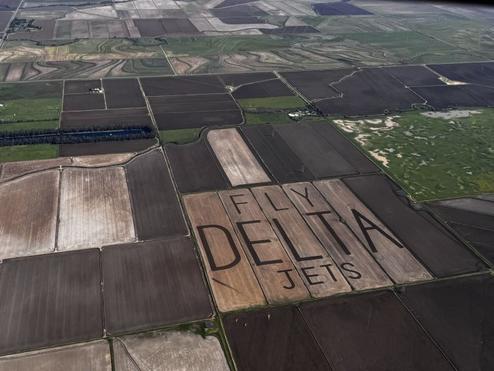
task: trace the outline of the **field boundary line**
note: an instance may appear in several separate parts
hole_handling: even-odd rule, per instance
[[[159,140],[160,139],[159,136],[159,128],[156,122],[152,108],[143,88],[142,83],[140,78],[137,78],[138,83],[146,105],[147,112],[154,127],[158,135]],[[161,142],[159,141],[159,142],[161,146]]]
[[[281,82],[287,86],[291,91],[295,93],[295,95],[302,99],[306,104],[310,105],[312,104],[311,100],[307,98],[296,88],[291,84],[277,71],[273,71],[273,72]]]
[[[161,44],[160,47],[160,48],[165,58],[171,69],[173,73],[173,75],[178,75],[175,69],[168,56],[166,52],[162,46]]]

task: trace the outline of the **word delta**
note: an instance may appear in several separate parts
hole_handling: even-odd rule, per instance
[[[412,281],[429,277],[426,269],[417,262],[400,240],[338,180],[331,180],[311,183],[306,182],[276,186],[265,186],[184,196],[184,202],[196,236],[216,301],[221,310],[226,311],[250,306],[303,300],[312,297],[324,297],[348,291],[387,286],[397,282]],[[387,260],[389,269],[382,262]]]

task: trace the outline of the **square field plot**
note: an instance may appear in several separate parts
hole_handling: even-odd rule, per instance
[[[494,332],[494,322],[491,315],[491,311],[494,304],[494,278],[490,275],[454,279],[404,288],[400,293],[400,297],[417,319],[438,343],[459,370],[489,370],[494,363],[494,344],[491,337]]]
[[[1,184],[0,191],[0,259],[46,253],[53,251],[55,247],[55,240],[59,183],[59,170],[53,170],[30,175]]]
[[[135,234],[129,195],[125,177],[124,169],[115,167],[102,169],[63,169],[61,187],[58,244],[59,249],[64,250],[77,249],[131,241],[135,240]]]
[[[221,170],[219,165],[206,143],[203,135],[198,142],[182,145],[167,144],[165,148],[178,189],[182,193],[221,189],[228,189],[228,183]]]
[[[0,357],[0,371],[30,371],[34,370],[47,371],[87,370],[96,371],[111,371],[110,348],[107,341],[103,340],[89,343],[79,344],[39,351],[25,353],[9,356]]]
[[[115,369],[120,371],[129,370],[136,370],[135,365],[141,370],[155,370],[172,371],[176,370],[199,371],[226,371],[230,370],[219,341],[215,336],[208,336],[204,337],[191,331],[157,331],[151,333],[132,335],[116,338],[113,343]]]
[[[100,254],[97,249],[7,260],[0,265],[0,329],[0,354],[5,354],[55,345],[98,338],[103,335],[100,277]]]
[[[105,307],[105,318],[106,330],[112,334],[126,332],[208,318],[212,315],[212,309],[207,289],[203,280],[198,260],[195,254],[192,241],[186,238],[171,240],[163,240],[103,248],[102,259]]]
[[[224,320],[225,331],[233,353],[234,358],[239,370],[260,371],[268,370],[279,371],[295,371],[304,370],[319,371],[332,369],[325,358],[321,350],[307,326],[299,311],[296,307],[282,307],[250,312],[228,315]]]
[[[331,365],[333,371],[360,370],[390,370],[425,371],[432,370],[439,371],[454,370],[446,359],[392,292],[388,291],[305,304],[301,308],[302,314],[314,336]]]
[[[120,108],[143,107],[147,107],[143,97],[139,83],[137,79],[103,79],[103,84],[107,107],[110,109]]]

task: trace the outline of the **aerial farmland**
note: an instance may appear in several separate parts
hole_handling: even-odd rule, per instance
[[[412,371],[489,371],[494,369],[493,321],[494,289],[494,7],[482,4],[367,0],[122,0],[0,0],[0,371],[180,371],[310,371],[389,370]]]

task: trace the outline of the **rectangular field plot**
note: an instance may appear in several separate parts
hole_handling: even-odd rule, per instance
[[[153,150],[134,159],[127,166],[127,177],[134,213],[137,235],[140,240],[146,240],[178,235],[186,235],[188,231],[179,201],[161,150]]]
[[[59,170],[52,170],[26,176],[0,185],[0,260],[5,258],[38,254],[47,253],[53,251],[55,247],[55,239],[58,203],[59,183]]]
[[[156,241],[107,247],[103,247],[102,258],[102,267],[104,287],[105,313],[105,329],[111,334],[133,331],[196,320],[209,318],[212,314],[212,309],[207,289],[203,280],[198,260],[194,253],[194,246],[190,239],[181,237],[181,239]]]
[[[163,77],[157,77],[141,78],[141,82],[146,96],[182,95],[202,94],[225,93],[225,87],[218,77],[214,75],[204,75],[202,76],[185,76]]]
[[[106,109],[104,95],[99,93],[87,93],[83,94],[64,94],[63,105],[63,111],[86,111],[102,109]]]
[[[18,161],[4,163],[1,168],[0,175],[0,181],[1,181],[27,174],[31,172],[37,172],[43,170],[53,169],[65,165],[69,165],[73,162],[70,158],[62,157],[57,158],[42,160]]]
[[[346,115],[350,116],[365,115],[382,114],[388,111],[401,111],[411,109],[414,104],[424,103],[423,99],[408,89],[400,82],[392,76],[383,68],[371,68],[359,70],[347,78],[330,85],[340,93],[340,97],[333,99],[322,100],[315,103],[316,107],[325,115]]]
[[[63,112],[61,119],[61,129],[74,129],[97,128],[104,129],[133,126],[141,126],[152,127],[152,121],[146,108],[131,108],[127,109],[102,110],[75,112]]]
[[[334,262],[301,216],[281,188],[277,186],[254,187],[252,191],[257,201],[267,217],[283,245],[300,272],[301,276],[313,297],[323,297],[339,293],[351,291],[351,288]]]
[[[259,281],[267,300],[271,304],[292,301],[298,301],[309,298],[309,294],[301,278],[251,192],[247,189],[237,190],[219,192],[220,198],[232,223],[247,257]]]
[[[415,211],[408,206],[405,201],[396,196],[388,180],[380,175],[346,178],[344,182],[353,193],[366,204],[366,205],[403,243],[409,249],[424,263],[434,275],[439,277],[470,272],[474,272],[485,269],[484,265],[456,239],[441,226],[426,214]]]
[[[453,370],[448,361],[404,307],[391,291],[386,291],[362,295],[310,303],[301,306],[302,315],[331,365],[334,371],[359,370],[435,370],[440,371]]]
[[[106,104],[109,109],[139,107],[147,107],[142,94],[139,83],[137,79],[105,79],[103,82],[104,92],[106,99]]]
[[[100,255],[97,249],[7,260],[0,265],[0,325],[2,329],[0,335],[0,354],[5,354],[98,338],[103,335],[102,318],[100,263]]]
[[[64,94],[88,94],[93,90],[102,88],[101,84],[101,80],[98,79],[94,80],[64,80]]]
[[[313,183],[316,187],[335,210],[345,221],[366,248],[369,253],[375,258],[394,281],[398,283],[429,279],[432,278],[428,272],[399,239],[355,196],[341,180],[326,180]]]
[[[53,371],[80,370],[105,371],[111,371],[110,350],[109,344],[106,340],[102,340],[89,343],[79,344],[39,351],[24,353],[8,356],[0,357],[0,371],[30,371],[34,370]]]
[[[428,67],[450,80],[460,82],[483,85],[494,86],[494,63],[490,62],[486,62],[482,63],[472,63],[450,64],[443,64],[429,65]]]
[[[129,196],[123,168],[116,167],[114,168],[90,169],[65,169],[62,173],[58,238],[58,249],[63,250],[86,248],[131,241],[135,240],[135,233]]]
[[[155,37],[167,35],[192,35],[200,33],[190,20],[186,18],[183,19],[179,18],[170,18],[166,19],[135,19],[134,23],[142,37]]]
[[[404,85],[413,87],[416,86],[439,85],[445,85],[445,83],[439,79],[440,76],[424,66],[398,66],[394,67],[386,67],[385,70],[390,74],[402,82]]]
[[[437,109],[441,109],[459,107],[492,106],[494,102],[494,88],[482,86],[466,85],[447,85],[443,86],[430,86],[413,88],[413,90],[427,101],[427,104]]]
[[[302,180],[312,180],[314,177],[309,169],[302,161],[292,150],[284,140],[277,132],[273,126],[269,125],[253,125],[240,128],[251,145],[257,153],[276,180],[280,182],[290,182]]]
[[[255,83],[252,83],[236,88],[234,92],[233,91],[233,96],[237,99],[262,98],[271,97],[294,96],[294,93],[283,83],[277,79],[273,79]]]
[[[198,128],[210,126],[240,125],[243,121],[243,117],[239,108],[233,98],[228,94],[206,94],[204,95],[194,95],[149,97],[149,102],[157,124],[160,130],[166,130],[190,128]]]
[[[494,362],[494,345],[490,339],[494,329],[494,324],[491,318],[491,309],[494,304],[494,280],[491,274],[471,277],[461,278],[408,287],[400,293],[400,297],[419,322],[431,335],[458,369],[465,370],[488,370]]]
[[[149,333],[132,335],[116,338],[113,343],[114,359],[115,370],[122,371],[131,371],[136,370],[136,366],[141,370],[177,370],[200,371],[210,370],[219,371],[230,371],[229,366],[219,340],[214,336],[202,336],[191,331],[165,331],[161,330]]]
[[[372,13],[366,10],[346,2],[330,2],[326,3],[318,3],[312,4],[312,7],[318,15],[327,16],[335,16],[358,15],[372,15]]]
[[[452,227],[463,239],[467,241],[488,260],[494,263],[494,203],[492,200],[476,198],[462,198],[435,202],[428,205],[431,209]]]
[[[185,196],[184,203],[196,237],[216,303],[220,311],[225,312],[265,304],[265,299],[256,277],[249,263],[224,209],[220,199],[216,193],[203,193]]]
[[[224,85],[232,87],[237,88],[243,85],[248,85],[254,83],[258,83],[264,81],[277,79],[276,75],[271,72],[256,72],[254,73],[241,73],[227,74],[219,75],[220,80],[222,81]]]
[[[340,175],[353,174],[357,172],[353,167],[327,140],[308,125],[279,125],[274,127],[276,131],[292,150],[302,161],[312,174],[317,178],[328,177],[332,177]]]
[[[314,131],[318,135],[325,139],[353,168],[356,172],[363,173],[379,172],[379,168],[371,161],[351,142],[341,134],[338,131],[334,126],[325,124],[313,123],[315,124],[308,124]]]
[[[281,74],[288,82],[292,86],[305,97],[311,100],[329,98],[335,98],[340,96],[340,92],[331,86],[335,83],[347,76],[350,76],[355,73],[356,69],[336,69],[334,70],[312,71],[286,72]]]
[[[274,370],[296,371],[300,370],[323,371],[332,369],[310,331],[300,313],[296,307],[280,307],[254,311],[227,315],[224,320],[225,332],[233,353],[234,359],[239,370],[249,370],[253,371]]]
[[[65,144],[60,145],[60,149],[59,156],[80,156],[95,155],[137,152],[143,151],[157,145],[157,140],[153,138],[151,139],[143,139],[119,141],[109,141],[85,143]]]
[[[335,212],[311,183],[296,183],[283,185],[283,189],[302,215],[315,234],[333,258],[352,287],[356,289],[367,289],[393,285],[388,276],[346,225],[342,223]]]
[[[267,183],[270,179],[244,141],[238,131],[234,128],[214,130],[207,133],[207,137],[208,141],[232,186],[248,184]]]
[[[178,190],[182,193],[213,190],[220,190],[229,188],[228,181],[224,176],[216,159],[207,145],[203,135],[198,142],[182,145],[167,144],[164,148],[170,163],[173,175],[177,185]]]

